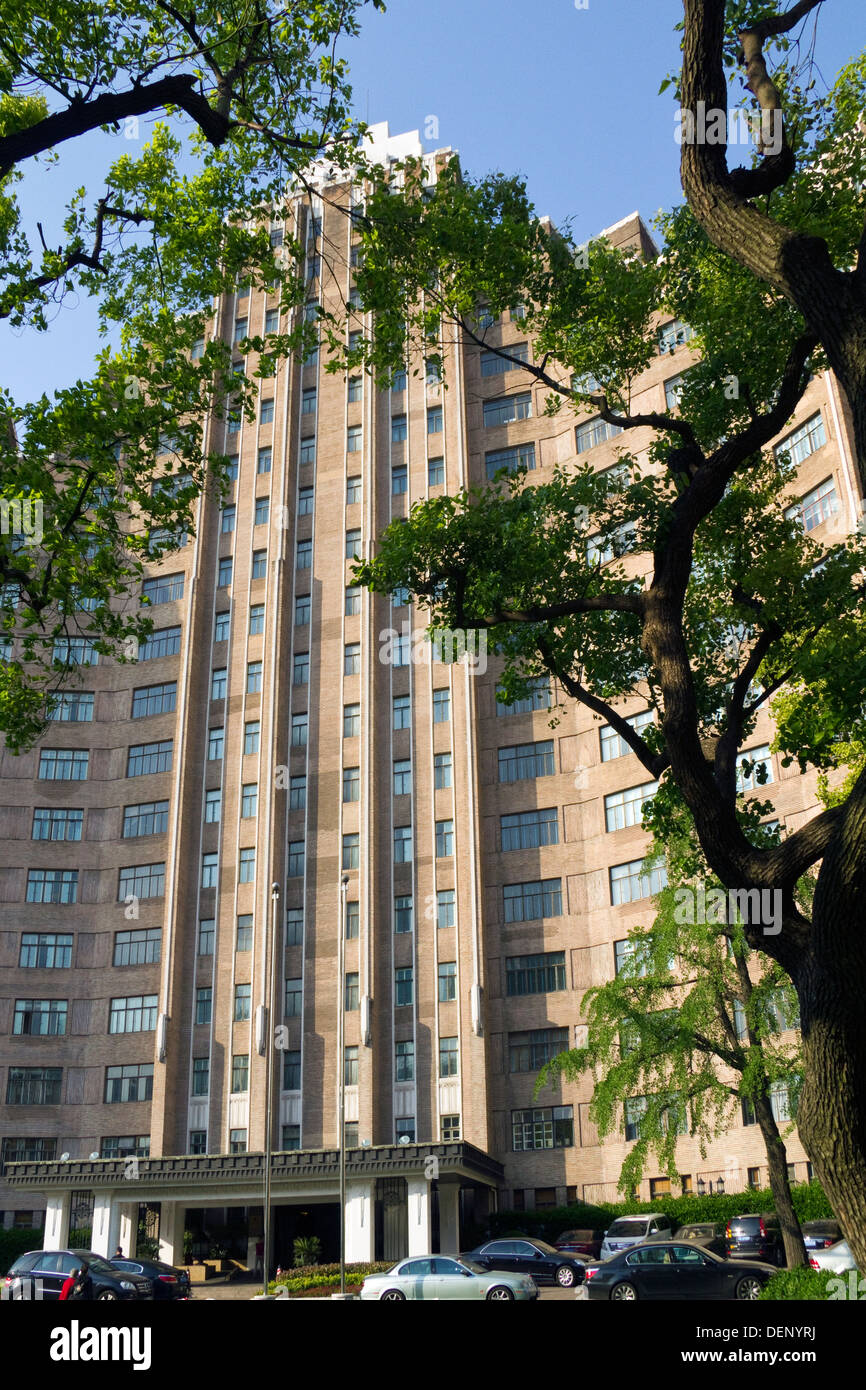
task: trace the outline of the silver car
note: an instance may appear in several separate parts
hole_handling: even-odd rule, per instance
[[[388,1273],[367,1276],[363,1283],[360,1294],[361,1301],[385,1301],[488,1300],[492,1301],[533,1300],[538,1299],[538,1287],[530,1276],[486,1270],[473,1262],[448,1256],[436,1255],[410,1258],[398,1262]]]
[[[672,1239],[673,1233],[669,1217],[664,1213],[640,1213],[617,1218],[605,1234],[600,1253],[600,1259],[604,1261],[623,1250],[644,1242],[654,1240]]]
[[[830,1271],[836,1273],[840,1273],[856,1268],[855,1261],[846,1239],[841,1239],[831,1246],[820,1250],[812,1250],[810,1254],[810,1264],[813,1269]]]

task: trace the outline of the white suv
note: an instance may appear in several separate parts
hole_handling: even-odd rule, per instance
[[[663,1213],[626,1215],[616,1219],[605,1234],[600,1253],[600,1258],[603,1262],[620,1251],[646,1241],[668,1239],[674,1237],[669,1217]]]

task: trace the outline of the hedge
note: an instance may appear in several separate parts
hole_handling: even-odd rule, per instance
[[[852,1279],[848,1272],[840,1275],[826,1270],[817,1271],[812,1269],[799,1268],[792,1270],[785,1270],[773,1275],[759,1295],[759,1299],[766,1301],[801,1300],[826,1301],[830,1299],[847,1298],[858,1295],[859,1285],[857,1275]]]
[[[284,1288],[291,1294],[301,1293],[318,1288],[327,1289],[340,1285],[340,1264],[324,1264],[322,1265],[310,1265],[292,1269],[269,1283],[269,1292],[275,1294]],[[346,1287],[358,1287],[367,1275],[385,1272],[393,1267],[394,1261],[368,1264],[351,1264],[346,1266]]]
[[[22,1254],[35,1249],[41,1249],[43,1245],[43,1231],[38,1228],[18,1228],[8,1230],[0,1229],[0,1275],[5,1275],[11,1266]]]

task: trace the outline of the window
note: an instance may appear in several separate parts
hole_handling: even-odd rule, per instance
[[[294,619],[296,626],[302,626],[309,625],[311,618],[311,594],[306,594],[296,597]]]
[[[413,1040],[406,1040],[395,1043],[395,1073],[394,1078],[396,1083],[415,1081],[415,1046]]]
[[[244,883],[253,882],[255,877],[255,848],[244,848],[239,851],[239,859],[238,861],[239,873],[238,883]]]
[[[440,1136],[442,1142],[446,1142],[459,1141],[461,1136],[460,1115],[442,1115],[440,1123]]]
[[[87,664],[94,666],[98,664],[98,654],[91,640],[81,637],[57,638],[54,643],[52,657],[55,662],[60,662],[67,666]],[[18,592],[15,588],[15,606],[17,606]],[[6,586],[7,595],[11,586]]]
[[[260,660],[247,663],[246,694],[258,693],[262,691],[262,682],[263,662]],[[297,670],[297,659],[296,657],[296,672]],[[295,684],[300,682],[296,679]]]
[[[153,606],[183,599],[184,592],[184,575],[180,573],[174,573],[144,580],[142,587],[142,597],[143,601]]]
[[[230,611],[226,610],[215,615],[214,641],[217,642],[228,640],[230,633]]]
[[[131,1156],[147,1158],[150,1153],[150,1135],[129,1135],[127,1136],[106,1136],[102,1138],[100,1148],[100,1158],[127,1158]]]
[[[529,713],[539,710],[546,710],[550,708],[551,698],[548,676],[534,678],[529,682],[530,692],[526,698],[517,700],[509,704],[496,700],[496,715],[501,716]]]
[[[245,722],[244,729],[244,755],[250,755],[259,752],[260,728],[260,720]]]
[[[237,983],[234,988],[233,1021],[248,1021],[250,1017],[251,997],[251,983]]]
[[[237,345],[247,336],[248,326],[248,318],[237,318],[234,325],[233,343]]]
[[[512,473],[523,467],[528,470],[534,470],[536,465],[535,456],[535,447],[533,443],[527,443],[485,453],[485,466],[487,479],[491,480],[504,468],[508,473]]]
[[[230,1154],[238,1154],[247,1152],[247,1129],[235,1128],[230,1130],[229,1139],[229,1150]]]
[[[176,707],[176,696],[177,686],[175,682],[135,689],[133,692],[131,718],[139,718],[174,711]]]
[[[115,1065],[106,1067],[104,1103],[122,1103],[152,1100],[153,1064],[139,1064]],[[207,1094],[206,1088],[204,1092],[194,1092],[194,1094]]]
[[[288,909],[286,915],[286,946],[302,945],[303,940],[303,909]]]
[[[397,443],[406,441],[408,432],[407,417],[405,414],[392,416],[391,421],[391,438],[392,442]]]
[[[30,869],[28,873],[25,902],[40,904],[74,904],[77,900],[78,870],[68,870]]]
[[[360,800],[360,767],[355,767],[343,768],[342,797],[344,802],[356,802]]]
[[[798,466],[808,457],[827,442],[826,432],[822,415],[819,410],[776,446],[774,451],[777,464],[792,469]]]
[[[690,326],[677,319],[662,325],[658,330],[657,339],[659,356],[668,353],[674,353],[677,347],[682,345],[693,337],[693,331]]]
[[[391,392],[397,394],[404,392],[407,386],[407,373],[405,369],[398,369],[394,371],[391,379],[390,388]]]
[[[404,1139],[414,1143],[416,1134],[415,1117],[405,1117],[407,1118],[397,1119],[395,1123],[395,1138],[397,1143]]]
[[[410,635],[405,632],[397,638],[392,649],[392,663],[395,668],[406,667],[410,664],[411,653],[410,642]]]
[[[127,776],[130,777],[170,771],[172,766],[173,740],[167,740],[143,745],[134,745],[130,747],[128,755]]]
[[[615,905],[649,897],[661,891],[667,881],[667,874],[664,865],[647,870],[642,859],[611,867],[610,872],[610,883],[611,903]]]
[[[264,424],[273,423],[274,417],[274,399],[271,397],[261,401],[260,408],[260,423]],[[265,331],[276,331],[270,329]]]
[[[109,1034],[113,1034],[156,1030],[158,996],[153,994],[112,999],[110,1003]]]
[[[86,780],[88,774],[89,752],[83,750],[61,749],[42,749],[40,755],[38,777],[44,780]]]
[[[201,919],[199,923],[198,948],[198,955],[203,956],[212,955],[214,951],[215,935],[215,919]]]
[[[681,373],[665,381],[664,384],[666,407],[669,412],[673,412],[679,408],[685,376]]]
[[[210,700],[220,700],[225,699],[227,688],[227,668],[218,668],[212,671]]]
[[[360,475],[354,475],[347,478],[347,488],[346,501],[347,505],[360,504],[362,497],[362,483]]]
[[[124,902],[131,897],[142,899],[165,896],[165,863],[156,863],[128,867],[119,869],[118,884],[118,901]]]
[[[311,569],[312,563],[313,543],[311,539],[306,539],[297,541],[296,552],[296,569]]]
[[[317,405],[317,389],[315,387],[302,390],[302,407],[301,411],[302,415],[312,415],[316,413]]]
[[[445,466],[443,457],[436,458],[431,458],[428,462],[428,486],[432,487],[445,484]]]
[[[202,889],[213,888],[217,888],[218,858],[217,852],[209,852],[202,855],[202,874],[201,885]]]
[[[452,819],[435,821],[435,836],[436,858],[453,856],[454,824]]]
[[[411,727],[410,696],[395,696],[393,700],[393,726],[394,730],[407,729]]]
[[[258,786],[255,782],[248,784],[243,784],[242,791],[241,814],[242,818],[254,818],[257,814],[257,808]]]
[[[647,1102],[645,1097],[634,1097],[624,1100],[625,1137],[627,1141],[632,1141],[640,1138],[641,1122],[647,1108]]]
[[[68,1000],[28,999],[15,1000],[12,1035],[46,1036],[57,1036],[66,1034],[67,1009]]]
[[[434,754],[434,789],[446,789],[452,787],[452,755],[448,753]]]
[[[615,437],[622,432],[622,427],[610,424],[597,417],[576,427],[575,435],[576,441],[576,450],[578,454],[589,450],[606,441]]]
[[[412,859],[412,826],[399,826],[394,828],[394,863],[410,863]]]
[[[266,578],[267,569],[267,551],[263,549],[253,551],[252,562],[251,577],[253,580]]]
[[[236,528],[236,507],[233,503],[223,507],[221,511],[221,533],[226,534],[233,533]]]
[[[630,754],[632,750],[616,731],[609,725],[603,725],[600,731],[601,755],[602,761],[609,761]],[[626,722],[639,734],[654,723],[654,715],[652,710],[646,710],[627,718]]]
[[[299,449],[299,465],[311,465],[315,463],[316,453],[316,443],[314,438],[309,438],[300,442]]]
[[[357,869],[359,865],[359,833],[355,832],[343,834],[342,847],[342,869]]]
[[[345,591],[344,612],[346,616],[352,616],[360,614],[361,610],[361,587],[357,585],[347,586]]]
[[[89,722],[93,721],[94,703],[93,693],[75,692],[54,695],[47,710],[47,715],[50,720],[60,722]],[[149,659],[145,653],[146,641],[139,644],[139,660]],[[11,659],[8,653],[5,659]],[[154,638],[160,634],[153,634]]]
[[[195,1024],[210,1024],[212,1013],[212,987],[201,987],[196,990],[196,999]]]
[[[394,900],[394,931],[398,934],[410,933],[413,929],[413,900],[412,895],[397,895]]]
[[[565,966],[565,951],[506,958],[506,992],[508,996],[519,996],[559,991],[567,989]]]
[[[501,748],[498,752],[498,767],[499,781],[507,783],[550,775],[555,773],[553,740]]]
[[[343,723],[343,737],[346,738],[359,736],[361,731],[361,727],[360,704],[355,703],[344,706]]]
[[[437,406],[427,409],[427,434],[429,435],[443,432],[444,425],[443,410],[442,406]]]
[[[282,1147],[283,1151],[299,1151],[301,1146],[301,1133],[299,1124],[288,1124],[282,1126]]]
[[[153,928],[122,931],[115,933],[113,966],[132,966],[144,964],[158,963],[161,959],[161,928]]]
[[[357,972],[348,972],[345,977],[345,986],[344,1007],[347,1012],[357,1011],[359,1008],[360,997],[359,992],[359,976]]]
[[[221,816],[221,792],[219,788],[206,791],[205,798],[205,812],[204,819],[206,824],[219,823]]]
[[[554,1057],[570,1048],[569,1029],[565,1028],[547,1028],[529,1031],[508,1033],[508,1046],[509,1071],[513,1073],[524,1073],[537,1071]]]
[[[227,419],[227,434],[232,435],[240,432],[242,420],[241,411],[232,409],[228,414]]]
[[[204,354],[205,344],[205,339],[202,337],[195,340],[190,351],[190,357],[192,361],[201,360]]]
[[[3,1138],[0,1153],[3,1162],[52,1160],[56,1157],[57,1143],[55,1139],[30,1137],[26,1138]]]
[[[216,727],[209,730],[208,741],[208,760],[217,760],[222,759],[224,752],[224,727]]]
[[[345,932],[346,939],[358,939],[360,930],[360,903],[356,900],[349,900],[346,904],[346,909]]]
[[[347,435],[347,453],[351,453],[360,452],[362,448],[362,427],[359,425],[348,426]]]
[[[391,489],[392,495],[402,495],[407,493],[408,489],[408,471],[406,465],[399,465],[392,468],[392,474]]]
[[[401,760],[394,763],[393,774],[393,791],[395,796],[411,794],[411,760]]]
[[[264,633],[265,619],[265,607],[262,603],[250,606],[249,635],[258,635]]]
[[[503,350],[509,354],[510,360],[493,351],[481,351],[480,358],[481,377],[489,377],[499,375],[514,369],[518,363],[526,363],[528,359],[528,344],[524,342],[505,346]]]
[[[32,839],[37,840],[64,841],[80,841],[82,837],[83,819],[83,809],[55,808],[38,808],[34,810],[32,830]]]
[[[450,1002],[456,1000],[456,992],[457,970],[456,962],[440,962],[438,966],[438,997],[440,1002]]]
[[[52,1105],[59,1104],[61,1099],[62,1068],[34,1068],[10,1067],[8,1073],[6,1103],[10,1105]]]
[[[36,968],[40,969],[59,968],[69,968],[71,964],[73,938],[72,934],[46,933],[22,933],[18,964],[20,968]]]
[[[572,1147],[574,1142],[573,1107],[569,1106],[512,1111],[512,1146],[515,1151]]]
[[[309,487],[299,488],[297,515],[310,515],[314,514],[315,498],[314,487]]]
[[[269,515],[270,499],[267,497],[258,497],[255,501],[254,525],[266,525],[269,521]]]
[[[226,475],[229,481],[237,481],[239,469],[239,454],[227,455]],[[240,422],[238,419],[238,429],[240,426]]]
[[[443,928],[455,925],[455,889],[438,890],[436,895],[437,909],[437,928]]]
[[[755,790],[774,781],[773,768],[769,746],[762,745],[738,754],[736,762],[737,791],[741,793]]]
[[[362,401],[363,387],[363,381],[361,377],[353,377],[348,379],[347,394],[348,403],[355,403]]]
[[[209,1092],[209,1058],[205,1056],[193,1058],[192,1083],[192,1095],[200,1097],[207,1096]]]
[[[558,812],[556,808],[528,811],[500,816],[501,836],[501,846],[503,851],[537,848],[544,845],[558,843]]]
[[[301,1051],[289,1051],[284,1054],[282,1089],[291,1091],[300,1090],[301,1086]]]
[[[604,799],[606,831],[611,832],[642,823],[643,806],[653,799],[658,789],[658,783],[654,781],[607,795]]]
[[[412,1005],[414,996],[413,967],[398,967],[395,971],[395,1007],[403,1007]]]
[[[306,805],[306,778],[303,774],[290,777],[290,810],[296,811],[305,809]]]
[[[350,559],[356,558],[361,547],[361,530],[359,528],[347,530],[345,540],[345,558]]]
[[[458,1037],[440,1037],[439,1046],[439,1077],[444,1078],[457,1076],[459,1071],[458,1060]]]
[[[798,503],[786,509],[785,515],[789,519],[798,521],[805,532],[809,532],[839,512],[838,496],[832,479],[828,478],[805,495]]]
[[[303,877],[305,870],[305,845],[303,841],[289,842],[288,867],[287,873],[291,877]]]
[[[168,800],[126,806],[124,810],[123,829],[122,834],[125,839],[162,833],[167,830],[169,806]]]
[[[344,675],[350,675],[361,674],[361,650],[359,642],[352,644],[346,644],[344,655]]]
[[[306,746],[307,742],[308,728],[308,714],[305,712],[292,715],[291,726],[291,746],[298,747]]]
[[[231,1077],[231,1092],[235,1094],[247,1092],[249,1088],[249,1054],[237,1054],[232,1056]],[[232,1133],[240,1133],[244,1135],[244,1144],[246,1135],[245,1131],[232,1131]]]
[[[483,423],[485,427],[499,426],[531,418],[532,414],[531,401],[531,392],[525,392],[514,396],[500,397],[484,401],[483,406]]]
[[[449,722],[451,717],[450,706],[450,691],[446,688],[434,689],[432,693],[433,711],[433,723]]]

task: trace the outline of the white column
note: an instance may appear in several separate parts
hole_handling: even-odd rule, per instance
[[[408,1177],[408,1256],[429,1254],[432,1240],[431,1221],[430,1183],[425,1177]]]
[[[91,1250],[109,1260],[120,1242],[121,1215],[123,1205],[111,1192],[99,1192],[95,1194],[91,1246]]]
[[[60,1250],[68,1247],[71,1200],[71,1191],[66,1191],[61,1193],[49,1194],[47,1200],[44,1236],[44,1248],[48,1250]]]
[[[174,1266],[183,1263],[183,1235],[186,1210],[185,1202],[160,1201],[159,1249],[159,1259]]]
[[[345,1219],[345,1237],[346,1263],[370,1263],[374,1258],[374,1183],[370,1181],[352,1181],[347,1184]]]
[[[440,1232],[439,1249],[442,1254],[456,1255],[460,1253],[459,1208],[459,1184],[440,1182],[438,1190],[439,1198],[439,1226]]]
[[[133,1258],[136,1253],[138,1226],[138,1203],[127,1203],[118,1203],[119,1215],[119,1226],[116,1244],[111,1247],[110,1258],[117,1244],[121,1247],[125,1258]]]

